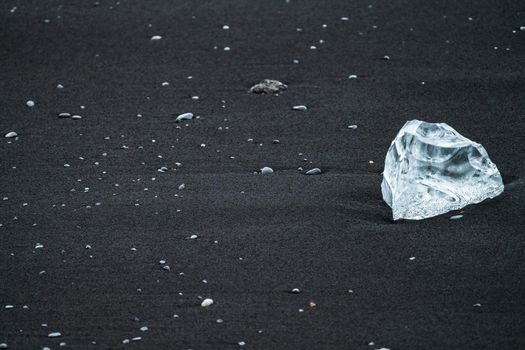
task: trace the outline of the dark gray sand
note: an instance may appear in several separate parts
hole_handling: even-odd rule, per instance
[[[231,1],[13,1],[0,3],[0,342],[10,349],[58,349],[63,342],[70,349],[497,349],[524,349],[525,207],[525,92],[525,7],[515,0],[447,1]],[[493,200],[425,221],[391,221],[391,211],[381,198],[380,185],[384,159],[389,143],[407,119],[446,122],[464,135],[483,144],[505,179],[505,192]],[[249,93],[250,87],[266,78],[284,82],[289,88],[277,95]],[[194,113],[193,119],[174,121],[182,113]],[[273,168],[273,174],[257,174],[263,166]],[[304,174],[315,167],[323,171],[313,177]],[[2,137],[13,130],[19,137]],[[308,107],[303,111],[292,110],[301,104]]]

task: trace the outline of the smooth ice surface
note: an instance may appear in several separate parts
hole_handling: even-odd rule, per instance
[[[431,217],[497,196],[503,192],[504,188],[501,176],[496,166],[490,159],[483,146],[466,138],[445,123],[432,123],[416,120],[407,122],[398,133],[387,152],[381,188],[384,201],[392,208],[394,221],[401,218],[418,220]]]

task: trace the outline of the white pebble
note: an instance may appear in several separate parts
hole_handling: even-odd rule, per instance
[[[179,191],[180,190],[183,190],[185,188],[185,184],[184,183],[178,186]]]
[[[26,103],[27,106],[29,107],[33,107],[35,106],[35,102],[31,100],[28,100]]]
[[[308,175],[314,175],[322,173],[321,169],[317,168],[313,168],[313,169],[309,170],[304,174]]]
[[[201,307],[206,307],[210,306],[215,302],[211,299],[209,298],[204,299],[201,303]]]
[[[52,338],[61,337],[61,333],[59,332],[51,332],[53,333],[49,333],[48,336],[50,338]]]
[[[450,217],[450,220],[457,220],[462,218],[464,216],[460,214],[461,215],[455,215]]]
[[[5,135],[6,138],[13,138],[18,136],[18,134],[16,132],[12,131],[10,132],[9,132],[6,134]]]
[[[340,20],[344,21],[348,21],[350,19],[347,17],[341,17]]]
[[[349,74],[348,79],[357,79],[357,75],[353,74],[351,75],[350,76]]]
[[[224,51],[229,51],[232,49],[230,47],[226,46],[225,48],[224,46]]]
[[[223,25],[222,29],[224,30],[228,30],[231,28],[227,25]]]
[[[163,37],[159,35],[155,35],[151,37],[151,40],[154,41],[161,40],[162,38]]]
[[[184,120],[189,120],[193,119],[193,113],[188,112],[186,113],[181,114],[176,118],[176,122],[180,122]]]
[[[260,172],[262,175],[269,174],[273,173],[274,171],[272,168],[268,167],[264,167],[260,169]]]
[[[297,106],[293,106],[292,109],[298,111],[307,111],[308,108],[304,105],[295,105]]]

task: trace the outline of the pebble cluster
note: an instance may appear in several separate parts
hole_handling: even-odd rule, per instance
[[[181,200],[191,195],[195,185],[184,169],[184,164],[178,157],[182,151],[177,144],[186,137],[183,132],[198,123],[207,127],[206,133],[226,133],[234,127],[228,118],[219,120],[220,125],[212,130],[210,120],[218,121],[212,112],[204,113],[198,104],[206,98],[215,99],[219,110],[227,110],[234,102],[220,96],[207,96],[199,91],[189,91],[187,98],[195,108],[178,108],[170,112],[166,126],[172,138],[167,141],[152,137],[145,125],[143,134],[131,136],[118,130],[108,130],[103,139],[93,141],[103,144],[104,152],[61,155],[54,165],[64,176],[64,192],[71,196],[84,196],[82,207],[70,208],[66,196],[52,202],[49,209],[64,215],[87,217],[86,221],[97,219],[89,214],[101,207],[113,205],[112,197],[128,196],[129,206],[138,212],[146,209],[150,200],[168,200],[156,185],[162,180],[176,185],[176,190],[166,195]],[[242,173],[258,181],[274,181],[281,176],[294,176],[313,184],[326,178],[332,168],[322,165],[322,160],[312,160],[303,149],[298,149],[296,164],[289,164],[287,168],[261,158],[258,164],[242,169]],[[212,288],[201,291],[182,291],[173,298],[183,299],[185,307],[201,317],[207,317],[215,327],[225,327],[231,321],[216,309],[225,304],[220,295],[214,295]],[[287,98],[286,94],[295,89],[302,89],[297,82],[275,80],[283,78],[262,76],[254,80],[246,81],[238,95],[248,95],[257,99]],[[39,347],[44,350],[66,347],[84,348],[97,345],[96,340],[80,343],[79,337],[64,325],[42,323],[39,331],[19,330],[22,337],[34,332],[51,344]],[[11,225],[25,224],[27,229],[38,229],[40,225],[50,225],[37,219],[28,224],[23,208],[41,205],[42,199],[13,200],[17,191],[2,187],[1,201],[17,211],[16,217],[0,216],[0,230],[7,231]],[[125,157],[127,153],[139,154],[151,150],[159,151],[153,157],[143,157],[141,163],[129,166],[140,166],[140,170],[132,175],[127,183],[114,181],[111,160],[115,157]],[[163,327],[132,317],[137,326],[121,332],[121,338],[108,348],[132,346],[137,342],[146,342],[151,332]],[[77,108],[58,108],[47,117],[54,122],[74,126],[82,125],[90,120],[89,107],[82,105]],[[312,99],[287,99],[282,117],[315,118],[319,101]],[[186,275],[179,263],[168,256],[148,256],[147,263],[151,272],[183,279]],[[210,143],[208,138],[204,136],[200,139],[191,140],[193,149],[203,153],[202,157],[216,157],[225,162],[233,162],[243,155],[227,153],[226,148]],[[309,292],[292,285],[279,292],[301,301],[292,301],[294,313],[318,312],[322,305],[321,301],[301,298]],[[317,54],[328,46],[330,36],[327,32],[313,42],[303,43],[305,51],[296,52],[286,59],[288,65],[300,65],[307,60],[307,55]],[[75,226],[79,233],[78,245],[88,265],[90,260],[95,261],[103,249],[84,229],[83,223]],[[2,125],[4,136],[3,142],[12,146],[32,141],[29,131],[21,123],[17,125]],[[289,141],[282,135],[272,134],[265,139],[246,134],[239,143],[255,148],[282,147]],[[186,234],[180,244],[190,250],[201,243],[210,246],[219,245],[219,240],[196,230]],[[34,307],[5,294],[0,297],[4,303],[2,312],[19,314]],[[150,48],[169,45],[170,37],[166,31],[158,30],[162,35],[146,32],[139,40]],[[24,248],[35,256],[57,249],[56,242],[39,240]],[[15,103],[28,112],[39,111],[46,102],[33,95]],[[367,126],[346,115],[347,121],[339,127],[347,135],[358,135]],[[348,87],[365,81],[368,77],[351,69],[337,78]],[[234,41],[226,45],[218,45],[209,49],[228,57],[236,54],[239,48]],[[167,76],[155,81],[155,89],[165,91],[175,88],[179,82],[169,77],[166,71]],[[234,347],[249,347],[251,337],[265,333],[261,327],[255,333],[229,340]],[[323,24],[321,28],[351,24],[352,17],[338,16]],[[216,35],[225,35],[239,30],[235,23],[225,24],[216,27]],[[44,263],[39,271],[29,271],[31,278],[44,278],[59,271],[46,269]],[[182,203],[170,208],[173,216],[192,215],[191,208],[186,209]],[[139,254],[141,247],[127,241],[120,243],[127,254]],[[203,286],[220,283],[203,271],[198,282]],[[63,79],[63,84],[54,82],[52,88],[57,93],[66,93],[71,85]],[[396,60],[396,56],[380,53],[373,58],[382,64]],[[0,349],[9,349],[11,344],[2,338],[7,336],[0,328]],[[69,251],[59,246],[59,253],[65,265],[69,263]],[[170,314],[170,322],[182,319],[182,311],[167,310]],[[136,120],[148,120],[148,113],[137,109]],[[13,249],[9,254],[14,259],[26,253]],[[368,342],[371,349],[390,350],[385,347],[378,347],[375,342]],[[406,259],[412,264],[418,264],[416,257],[407,255]],[[289,29],[299,35],[310,28]],[[514,27],[514,32],[525,32],[525,26]],[[140,295],[143,291],[139,280],[135,292]],[[463,213],[448,218],[454,221],[463,218]],[[21,11],[15,6],[9,9],[10,14]],[[241,188],[238,195],[246,195],[247,189]],[[94,2],[93,7],[106,6],[101,2]],[[241,264],[247,256],[235,257]],[[184,79],[192,82],[194,76],[189,74]],[[353,294],[353,290],[344,289],[345,293]],[[367,165],[374,165],[374,160],[368,160]],[[79,132],[79,140],[87,136]],[[198,72],[193,72],[195,79],[199,79]],[[78,169],[90,169],[84,174]],[[52,20],[45,18],[44,23],[48,24]],[[181,173],[187,178],[175,177]],[[150,216],[160,215],[157,210]],[[157,147],[161,143],[165,148]],[[476,303],[478,309],[482,304]]]

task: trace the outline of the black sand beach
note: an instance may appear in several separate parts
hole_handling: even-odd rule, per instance
[[[517,1],[359,1],[164,1],[14,1],[0,3],[0,341],[10,349],[73,349],[520,349],[525,348],[525,243],[524,239],[525,187],[525,90],[525,6]],[[392,221],[391,210],[382,200],[380,185],[386,151],[399,129],[409,119],[444,122],[485,147],[505,180],[505,192],[495,199],[464,208],[460,220],[449,220],[456,212],[421,221]],[[265,78],[281,80],[289,88],[277,96],[248,93],[249,87]],[[176,124],[175,118],[186,111],[201,117]],[[299,169],[321,168],[324,173],[308,177]],[[253,174],[265,165],[273,168],[274,174]],[[80,115],[81,119],[57,118],[63,112]],[[205,297],[215,301],[207,308],[199,306]],[[308,105],[306,112],[292,110],[293,105]],[[2,137],[13,130],[19,138]]]

